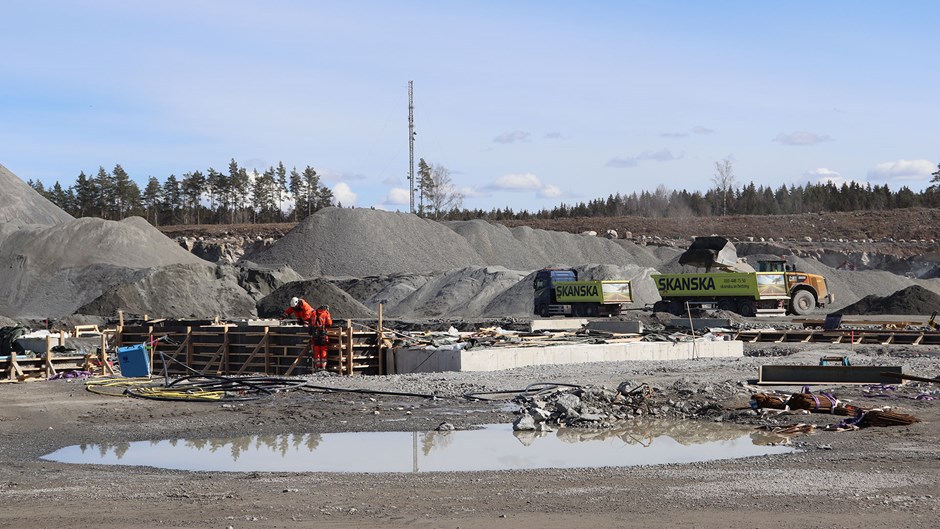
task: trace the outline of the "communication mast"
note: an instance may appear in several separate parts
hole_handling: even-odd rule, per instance
[[[410,213],[415,213],[414,196],[415,192],[414,171],[414,140],[415,136],[414,125],[413,87],[413,81],[408,81],[409,110],[408,114],[409,132],[409,176],[410,190],[409,194],[410,200]]]

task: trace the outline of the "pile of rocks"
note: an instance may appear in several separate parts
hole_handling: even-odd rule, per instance
[[[695,388],[686,379],[679,379],[669,388],[663,389],[632,381],[624,381],[615,391],[602,387],[546,384],[541,390],[523,392],[514,401],[519,404],[518,417],[513,424],[514,430],[547,432],[559,427],[599,429],[613,428],[624,422],[642,418],[703,419],[718,421],[737,418],[741,413],[727,409],[720,403],[737,395],[746,396],[747,392],[740,384],[732,382]]]

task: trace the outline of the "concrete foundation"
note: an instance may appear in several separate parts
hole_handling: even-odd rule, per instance
[[[549,330],[561,331],[566,330],[578,330],[588,323],[589,320],[577,318],[555,318],[551,319],[538,319],[530,321],[530,332],[535,332]]]
[[[642,322],[636,321],[602,320],[595,320],[587,323],[586,327],[589,331],[592,330],[603,331],[612,333],[627,334],[639,334],[643,332],[643,327]]]
[[[693,342],[642,342],[611,344],[577,344],[540,347],[505,347],[482,349],[456,350],[394,349],[387,356],[389,372],[400,373],[456,371],[491,371],[538,365],[623,361],[661,361],[719,357],[743,357],[743,343],[739,341],[697,341]]]

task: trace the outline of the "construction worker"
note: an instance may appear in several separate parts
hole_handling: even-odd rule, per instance
[[[314,314],[314,310],[309,303],[302,299],[297,297],[293,297],[290,302],[290,307],[287,308],[284,313],[284,317],[286,318],[292,315],[296,317],[298,324],[306,326],[307,325],[312,325],[312,318]]]
[[[327,369],[327,357],[328,341],[327,332],[328,328],[332,326],[333,322],[327,305],[317,307],[311,319],[311,325],[313,330],[312,345],[314,359],[316,369]]]

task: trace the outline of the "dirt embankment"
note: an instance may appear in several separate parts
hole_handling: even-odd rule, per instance
[[[882,254],[905,258],[936,250],[940,217],[940,209],[910,208],[898,210],[751,216],[699,217],[611,217],[511,220],[497,222],[508,227],[527,226],[536,229],[574,233],[593,231],[602,236],[608,230],[616,230],[618,238],[659,238],[665,241],[676,240],[683,244],[694,236],[717,234],[741,240],[781,239],[817,247],[821,240],[846,251],[876,251]],[[294,227],[296,222],[268,224],[196,225],[163,226],[157,228],[169,237],[213,238],[279,239]]]

